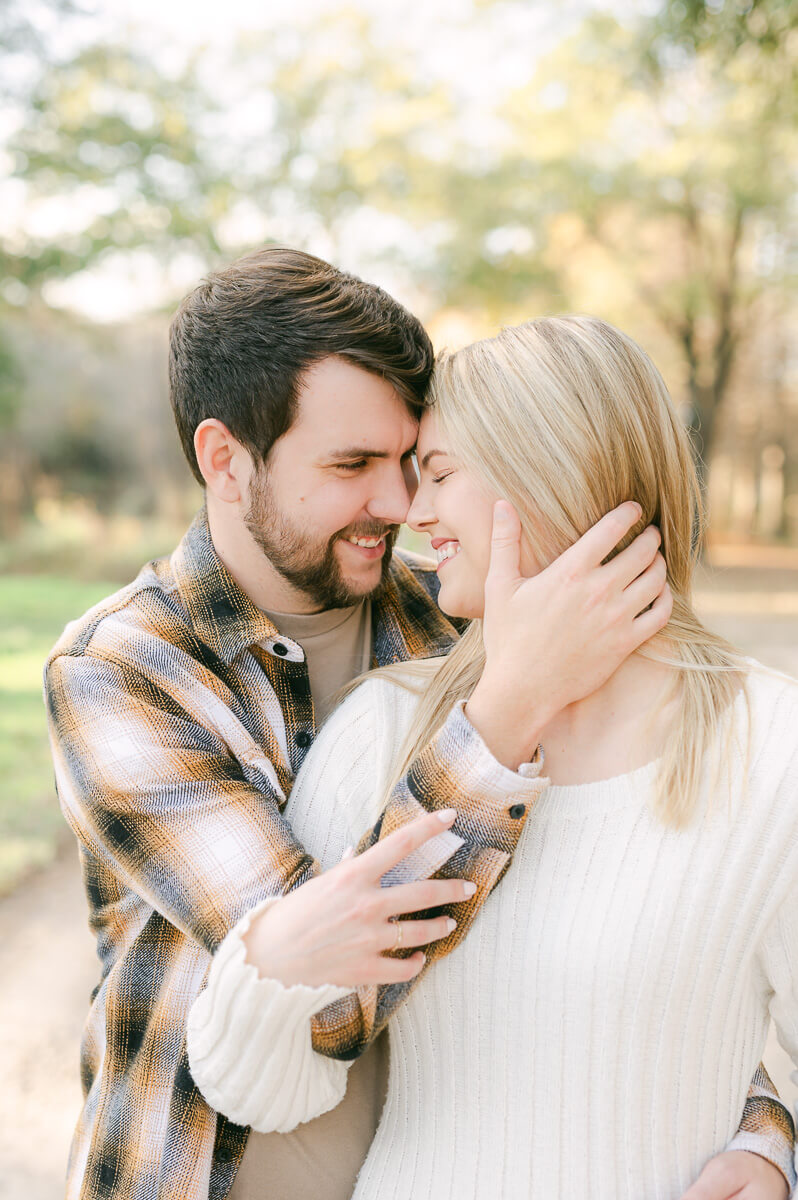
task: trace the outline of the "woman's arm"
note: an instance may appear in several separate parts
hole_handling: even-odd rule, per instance
[[[782,1103],[764,1067],[760,1063],[751,1085],[739,1129],[726,1151],[711,1159],[697,1181],[680,1200],[720,1200],[749,1195],[757,1200],[786,1200],[796,1186],[798,1163],[795,1144],[795,1125],[789,1111]],[[759,957],[763,975],[769,990],[769,1010],[780,1041],[796,1068],[791,1077],[798,1085],[798,884],[797,880],[782,901],[763,938]],[[788,830],[780,829],[780,844],[796,843],[796,832],[791,821]],[[783,872],[793,870],[798,876],[798,855],[792,850],[792,863],[783,864]]]

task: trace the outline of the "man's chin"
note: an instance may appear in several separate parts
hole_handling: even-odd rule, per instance
[[[349,551],[336,545],[336,553],[342,586],[351,597],[351,602],[356,603],[360,600],[374,596],[379,593],[387,575],[393,547],[389,542],[380,558],[370,560],[364,560],[362,564],[358,564],[359,568],[353,571],[351,557]]]

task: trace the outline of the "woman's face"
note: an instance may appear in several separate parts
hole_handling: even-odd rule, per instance
[[[420,482],[406,520],[414,530],[428,534],[437,557],[440,583],[439,604],[444,613],[460,617],[482,617],[484,613],[484,586],[489,564],[494,502],[500,497],[489,494],[481,482],[467,472],[448,451],[439,434],[434,412],[428,411],[422,416],[417,444],[417,457],[420,474]],[[522,570],[525,575],[535,574],[538,569],[527,554],[522,554]]]

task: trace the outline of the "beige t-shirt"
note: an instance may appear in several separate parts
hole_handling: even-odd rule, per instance
[[[340,1104],[334,1109],[286,1134],[251,1132],[230,1196],[230,1200],[349,1200],[377,1128],[386,1093],[388,1074],[388,1036],[385,1030],[349,1070],[346,1093]],[[299,643],[305,651],[317,725],[329,714],[335,694],[356,676],[370,668],[372,651],[371,604],[367,600],[353,607],[311,614],[267,613],[281,633]]]
[[[333,707],[333,699],[339,690],[361,673],[369,670],[371,664],[372,640],[371,603],[364,601],[354,606],[311,614],[287,614],[276,612],[266,612],[281,634],[299,643],[305,652],[317,726],[322,723]]]

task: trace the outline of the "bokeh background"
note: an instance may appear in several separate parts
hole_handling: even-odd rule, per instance
[[[798,125],[798,5],[795,0],[436,0],[417,6],[398,0],[191,3],[159,0],[2,0],[0,24],[0,893],[0,1057],[11,1069],[0,1100],[0,1195],[35,1200],[59,1196],[68,1139],[78,1106],[77,1037],[96,974],[71,843],[55,801],[40,696],[41,661],[66,621],[130,578],[144,560],[171,549],[200,501],[173,432],[166,391],[166,328],[176,302],[210,268],[269,241],[299,245],[382,284],[426,320],[437,346],[455,346],[545,311],[587,311],[613,320],[639,340],[659,364],[693,435],[709,497],[711,521],[697,597],[707,621],[769,664],[798,674]],[[795,1095],[785,1060],[770,1046],[767,1057],[785,1094]]]

